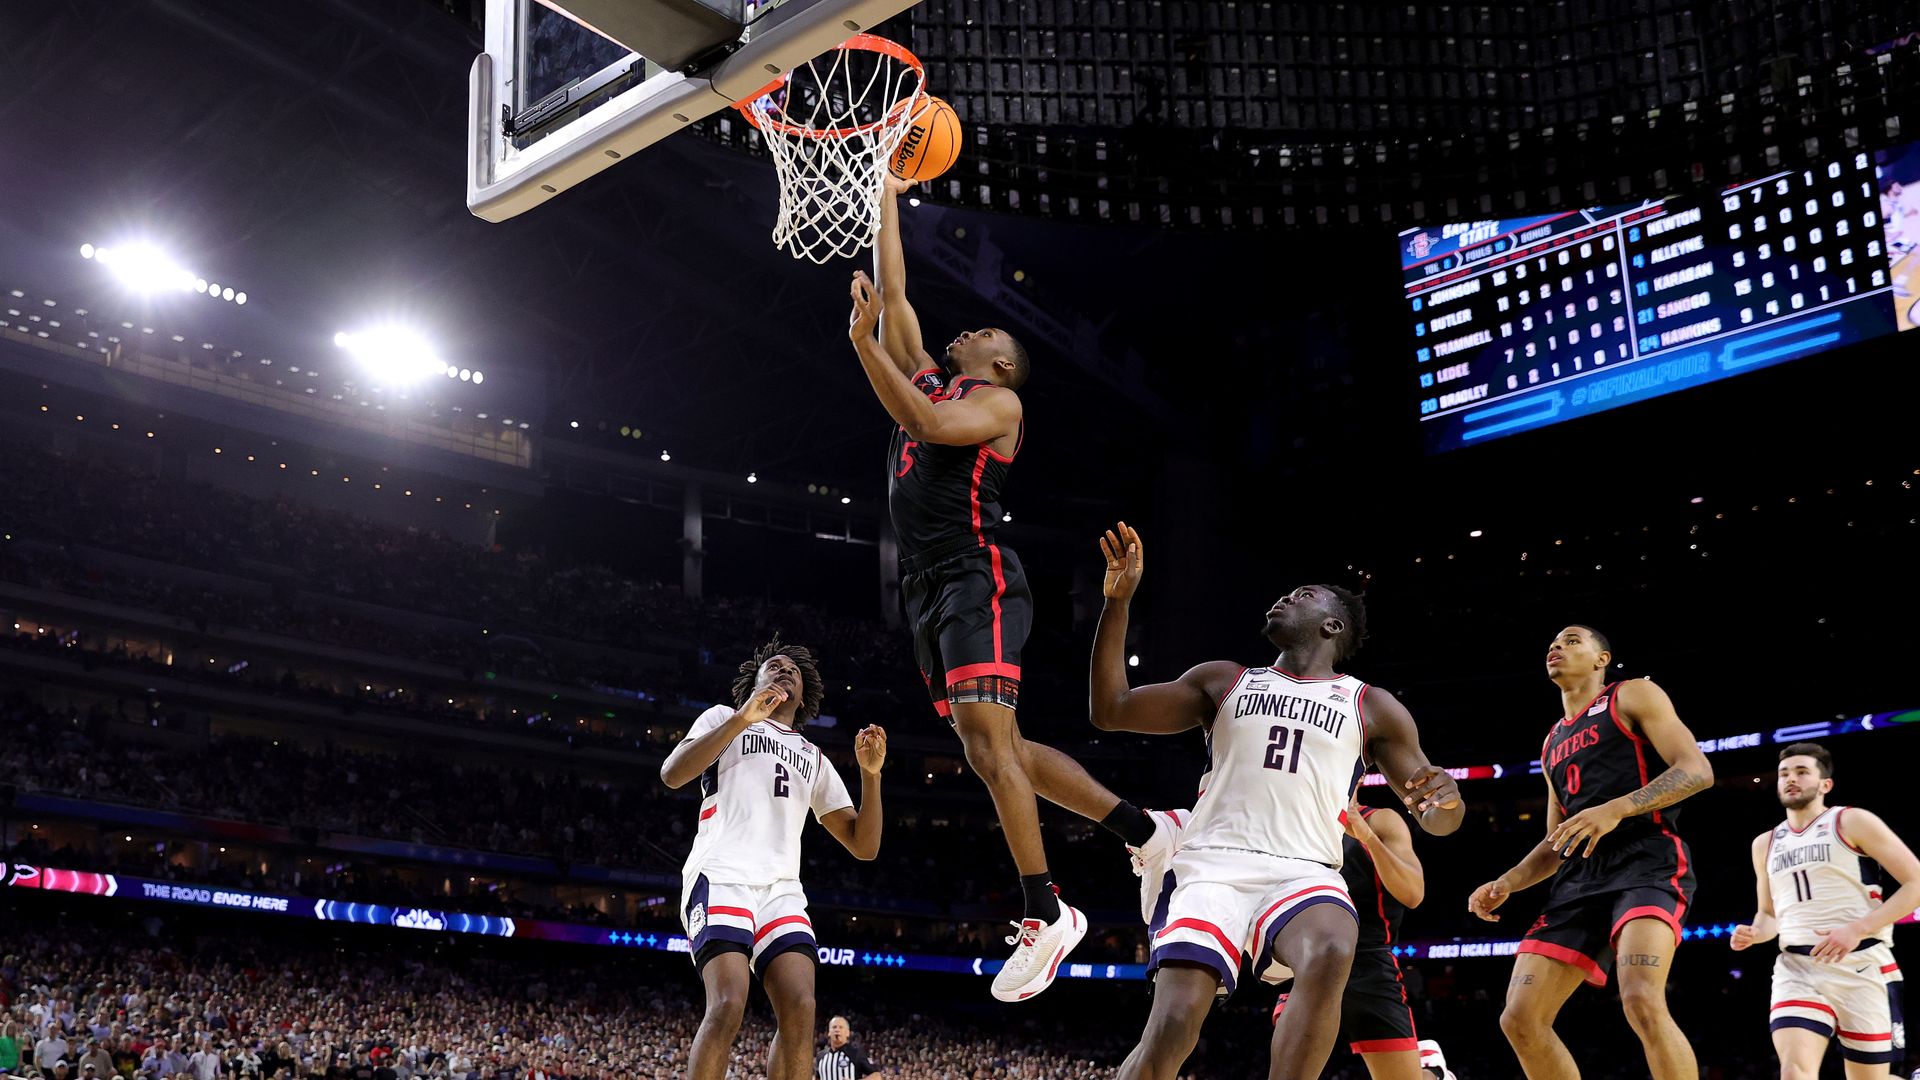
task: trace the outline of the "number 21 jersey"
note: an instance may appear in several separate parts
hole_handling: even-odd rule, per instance
[[[808,812],[819,818],[854,805],[847,788],[831,763],[796,730],[769,720],[754,723],[732,741],[699,778],[701,800],[696,838],[682,872],[685,881],[703,873],[713,882],[760,886],[799,878],[800,840]],[[736,710],[717,704],[697,718],[685,739],[691,740],[727,723]]]
[[[1246,669],[1221,702],[1206,736],[1211,770],[1182,841],[1182,847],[1241,851],[1306,860],[1337,868],[1343,864],[1344,811],[1365,770],[1362,702],[1367,685],[1349,675],[1323,680],[1299,679],[1276,668]]]

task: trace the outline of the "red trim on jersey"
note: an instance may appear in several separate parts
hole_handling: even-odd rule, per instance
[[[998,664],[1004,661],[1001,599],[1007,589],[1000,549],[996,544],[987,543],[986,546],[990,554],[990,560],[995,587],[991,600],[991,609],[993,624],[993,638],[994,660]],[[1014,677],[1018,678],[1018,671],[1016,667]]]
[[[1312,893],[1328,893],[1335,894],[1344,899],[1352,906],[1352,900],[1344,888],[1328,885],[1320,885],[1301,890],[1282,898],[1274,903],[1255,920],[1255,929],[1258,937],[1264,940],[1267,921],[1282,907],[1299,898]]]
[[[1243,666],[1241,671],[1229,688],[1216,703],[1216,713],[1223,707],[1226,699],[1236,691],[1240,683],[1252,669]]]
[[[800,734],[798,729],[786,727],[770,719],[759,721],[785,734],[794,735]]]
[[[1021,675],[1021,666],[999,662],[989,662],[967,665],[951,669],[945,674],[949,686],[964,679],[986,676],[1000,676],[1018,679]]]
[[[755,934],[754,939],[756,944],[777,928],[784,925],[794,923],[801,923],[811,929],[811,924],[806,915],[790,915],[773,920],[758,929]]]
[[[1787,824],[1789,831],[1796,836],[1802,835],[1816,823],[1836,809],[1844,809],[1844,807],[1828,807],[1813,819],[1811,819],[1805,827],[1798,829],[1793,828],[1789,820]]]
[[[1368,751],[1367,724],[1364,709],[1364,698],[1369,688],[1368,684],[1362,683],[1354,699],[1355,714],[1361,727],[1361,757],[1363,765],[1372,765]]]
[[[704,821],[714,816],[717,812],[717,805],[707,808],[699,812],[698,819]]]
[[[1586,981],[1593,986],[1606,986],[1607,974],[1593,959],[1568,947],[1540,940],[1528,939],[1521,942],[1516,951],[1520,953],[1533,953],[1580,969],[1585,972]]]
[[[1608,703],[1608,710],[1610,717],[1622,734],[1637,742],[1642,738],[1628,727],[1618,710],[1618,693],[1616,689]],[[1620,684],[1610,684],[1610,686],[1616,687]]]
[[[971,475],[969,490],[971,513],[971,528],[977,540],[977,546],[985,547],[987,543],[982,528],[982,507],[979,496],[979,492],[984,469],[987,462],[986,448],[984,444],[978,447],[979,452],[976,456],[976,462]]]
[[[1837,1014],[1834,1009],[1827,1005],[1819,1002],[1794,999],[1776,1003],[1772,1005],[1770,1011],[1776,1011],[1783,1008],[1794,1007],[1814,1009],[1835,1016],[1837,1022]]]
[[[1589,709],[1616,684],[1606,684],[1597,694],[1571,716],[1563,717],[1558,723],[1565,725],[1571,725]]]
[[[708,915],[724,915],[733,917],[744,918],[750,921],[755,919],[754,913],[749,909],[727,906],[709,905],[707,909]]]
[[[920,370],[913,375],[911,381],[917,382],[921,378],[927,375],[940,375],[944,373],[938,367]]]
[[[1843,832],[1844,826],[1844,814],[1848,807],[1843,806],[1838,808],[1839,812],[1834,825],[1835,836],[1850,850],[1859,855],[1867,855],[1864,851],[1845,839]]]
[[[1627,910],[1615,923],[1610,934],[1609,941],[1616,940],[1626,923],[1637,919],[1651,917],[1666,923],[1674,933],[1676,946],[1681,940],[1681,925],[1678,916],[1674,913],[1655,905],[1644,905]],[[1683,908],[1685,901],[1680,901]]]
[[[1893,1038],[1891,1032],[1874,1034],[1851,1032],[1836,1028],[1836,1034],[1842,1037],[1860,1041],[1889,1041]]]
[[[1227,956],[1237,958],[1241,956],[1241,951],[1219,927],[1203,920],[1192,918],[1182,918],[1169,924],[1155,936],[1156,941],[1177,929],[1190,929],[1207,933],[1213,936]]]
[[[937,715],[942,718],[950,718],[951,714],[951,703],[943,697],[933,699],[932,704]]]
[[[1329,682],[1346,678],[1346,674],[1339,674],[1329,677],[1303,677],[1294,675],[1275,665],[1267,669],[1286,677],[1296,682],[1308,683]]]
[[[1641,786],[1645,787],[1650,780],[1645,754],[1646,741],[1623,726],[1615,713],[1614,720],[1622,732],[1630,741],[1634,750]],[[1655,809],[1649,813],[1652,821],[1666,833],[1666,824],[1659,809]],[[1609,702],[1610,714],[1614,709],[1614,702]],[[1685,861],[1682,855],[1680,863],[1684,868]],[[1679,838],[1674,837],[1676,846]],[[1675,879],[1676,890],[1678,874]]]
[[[1418,1051],[1418,1040],[1414,1038],[1396,1038],[1390,1039],[1358,1041],[1350,1043],[1350,1050],[1355,1054],[1364,1054]]]
[[[1378,870],[1378,865],[1369,851],[1369,860],[1376,890],[1376,909],[1383,926],[1383,932],[1385,936],[1385,943],[1389,944],[1393,943],[1391,923],[1384,910],[1386,889]],[[1370,817],[1373,808],[1363,808],[1363,818]],[[1397,972],[1397,957],[1395,963]]]
[[[1890,963],[1880,968],[1881,973],[1886,974],[1896,972],[1899,970],[1897,963]]]
[[[1014,459],[1010,456],[1005,456],[992,449],[990,445],[984,443],[979,446],[986,455],[994,460],[1003,464],[1012,464]]]

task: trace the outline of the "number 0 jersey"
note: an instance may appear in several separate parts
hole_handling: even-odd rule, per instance
[[[1551,728],[1543,744],[1541,764],[1552,785],[1553,794],[1566,817],[1639,790],[1664,765],[1646,739],[1631,730],[1619,712],[1617,697],[1621,683],[1609,684],[1575,716],[1563,718]],[[1680,812],[1678,805],[1623,819],[1611,834],[1600,841],[1600,848],[1623,847],[1635,841],[1674,832]]]
[[[1801,830],[1795,831],[1788,821],[1780,823],[1768,838],[1767,867],[1773,906],[1777,918],[1780,943],[1784,947],[1817,945],[1825,933],[1863,916],[1882,898],[1878,864],[1848,843],[1842,832],[1846,807],[1830,807]]]
[[[849,792],[832,764],[801,733],[770,720],[753,724],[732,741],[700,776],[701,805],[696,837],[682,874],[687,882],[704,873],[712,882],[760,886],[799,878],[800,840],[809,810],[817,819],[853,805]],[[685,739],[690,741],[728,722],[736,710],[717,704],[697,718]]]
[[[1207,848],[1250,852],[1306,860],[1338,869],[1343,861],[1343,813],[1364,771],[1364,724],[1360,710],[1368,686],[1350,675],[1322,680],[1302,680],[1276,668],[1246,669],[1219,705],[1207,735],[1211,773],[1182,840],[1182,848]]]

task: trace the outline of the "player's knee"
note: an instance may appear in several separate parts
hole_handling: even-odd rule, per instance
[[[1534,1010],[1521,1003],[1509,1000],[1501,1013],[1500,1024],[1502,1032],[1516,1051],[1523,1054],[1541,1045],[1546,1041],[1550,1028],[1548,1021]]]
[[[1017,767],[1017,756],[1011,747],[1001,740],[993,739],[983,732],[970,737],[963,735],[963,749],[969,766],[987,786],[993,787],[1009,774],[1010,770]]]
[[[770,995],[774,1006],[777,1021],[782,1028],[803,1025],[810,1031],[816,1006],[814,990],[809,988],[789,988],[774,996]]]
[[[1307,982],[1343,988],[1349,975],[1356,950],[1356,942],[1353,935],[1314,935],[1290,944],[1287,957],[1289,964],[1296,972],[1296,978]]]
[[[747,995],[745,987],[735,988],[730,985],[711,990],[708,995],[704,1022],[727,1031],[737,1030],[743,1021]]]
[[[1669,1014],[1663,986],[1645,981],[1631,980],[1622,980],[1619,989],[1623,1010],[1630,1025],[1639,1033],[1643,1034],[1664,1027]]]
[[[1780,1080],[1817,1080],[1819,1071],[1818,1067],[1810,1067],[1804,1062],[1788,1059],[1783,1059],[1781,1065]]]

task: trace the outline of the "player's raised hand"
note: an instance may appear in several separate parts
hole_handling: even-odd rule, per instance
[[[852,276],[850,291],[853,306],[850,322],[849,336],[853,341],[869,340],[873,338],[884,308],[884,302],[869,276],[863,271],[856,271]]]
[[[1137,531],[1123,522],[1117,524],[1117,531],[1110,529],[1098,540],[1106,565],[1102,594],[1109,599],[1128,600],[1134,595],[1143,572],[1143,544]]]
[[[779,686],[769,686],[752,695],[735,716],[745,718],[749,724],[768,719],[789,697],[788,690]]]
[[[1401,797],[1406,806],[1414,813],[1422,814],[1432,808],[1453,809],[1461,804],[1461,796],[1456,782],[1445,770],[1433,765],[1427,765],[1418,769],[1406,782]]]
[[[884,181],[885,191],[887,195],[896,197],[910,190],[917,185],[918,181],[899,177],[889,170],[884,174]]]
[[[1350,797],[1349,803],[1346,809],[1343,823],[1346,833],[1364,845],[1375,839],[1375,835],[1367,821],[1362,807],[1355,798]]]
[[[886,758],[886,731],[878,725],[868,725],[856,734],[855,751],[857,764],[863,772],[874,775],[879,774]]]
[[[1494,911],[1510,897],[1511,892],[1502,879],[1495,879],[1476,888],[1469,898],[1467,907],[1470,912],[1485,921],[1496,922],[1501,918]]]
[[[1598,841],[1618,826],[1621,818],[1607,803],[1581,810],[1563,821],[1548,837],[1549,847],[1564,857],[1569,857],[1579,850],[1581,843],[1586,845],[1583,857],[1591,857]]]
[[[1743,951],[1756,943],[1756,938],[1753,926],[1746,924],[1735,925],[1730,938],[1730,946],[1735,951]]]

